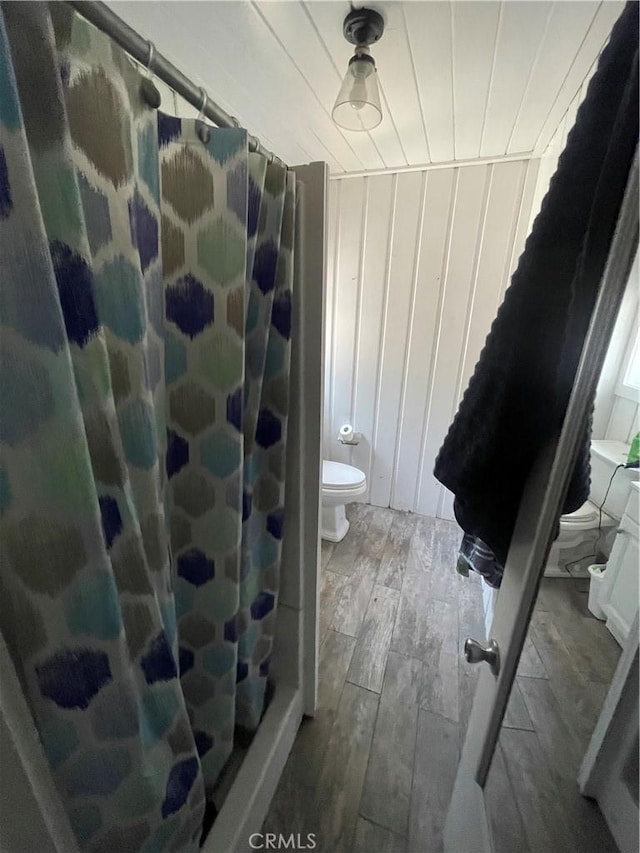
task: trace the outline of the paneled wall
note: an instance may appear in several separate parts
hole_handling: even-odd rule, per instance
[[[442,517],[452,517],[451,497],[431,475],[435,458],[465,388],[523,246],[528,228],[539,160],[518,161],[333,180],[330,187],[324,446],[325,457],[354,464],[368,474],[367,502]],[[348,448],[337,442],[339,426],[350,421],[363,438],[358,447]]]

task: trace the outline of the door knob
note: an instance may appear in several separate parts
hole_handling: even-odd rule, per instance
[[[484,646],[472,638],[466,638],[464,645],[464,653],[466,661],[473,664],[478,663],[483,661],[488,663],[494,675],[498,675],[500,666],[500,657],[498,644],[492,639]]]

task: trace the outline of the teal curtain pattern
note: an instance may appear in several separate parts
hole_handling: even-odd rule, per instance
[[[260,214],[260,224],[249,289],[246,326],[244,448],[245,452],[240,606],[238,616],[239,651],[236,708],[238,725],[252,732],[257,727],[262,707],[272,648],[284,519],[284,491],[286,434],[289,399],[289,382],[295,202],[294,175],[270,164],[266,171]]]
[[[283,517],[289,375],[295,186],[292,174],[249,152],[246,131],[219,129],[156,112],[143,99],[140,74],[122,51],[63,4],[8,3],[0,16],[0,471],[0,623],[79,847],[89,850],[189,850],[198,848],[206,799],[232,751],[237,732],[254,733],[263,714],[277,604]]]

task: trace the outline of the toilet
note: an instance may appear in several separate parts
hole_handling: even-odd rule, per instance
[[[627,501],[631,482],[638,479],[638,470],[620,468],[613,477],[616,466],[626,463],[629,447],[624,442],[609,440],[592,440],[591,445],[591,490],[589,498],[577,511],[561,516],[559,536],[552,545],[544,573],[545,577],[588,577],[588,566],[596,561],[595,552],[608,556]],[[602,514],[600,523],[600,506]]]
[[[355,500],[366,492],[366,475],[360,470],[350,465],[332,461],[324,460],[322,470],[322,499],[321,538],[333,542],[340,542],[345,536],[349,529],[349,522],[346,517],[344,505]]]

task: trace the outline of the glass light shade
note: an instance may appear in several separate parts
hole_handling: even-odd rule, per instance
[[[368,131],[379,125],[382,120],[382,114],[376,66],[370,56],[356,54],[351,60],[334,106],[332,113],[332,118],[337,125],[345,129],[355,131]]]

